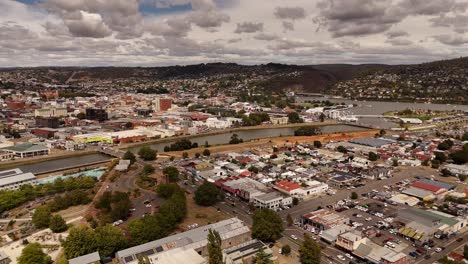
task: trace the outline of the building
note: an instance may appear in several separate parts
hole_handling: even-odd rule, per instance
[[[68,260],[68,263],[71,264],[99,264],[101,259],[99,254],[98,252],[94,252],[92,253],[78,257]]]
[[[199,255],[204,256],[208,255],[207,246],[207,236],[210,229],[217,231],[219,233],[222,240],[222,249],[224,249],[235,246],[250,240],[250,230],[242,221],[237,218],[232,218],[223,221],[194,229],[140,245],[116,252],[116,258],[123,264],[137,264],[138,260],[137,256],[146,256],[151,258],[162,253],[176,248],[191,249],[195,250]]]
[[[259,208],[266,208],[270,209],[275,210],[281,207],[287,206],[292,204],[292,197],[284,197],[281,195],[275,192],[272,192],[260,195],[254,197],[253,200],[254,205]]]
[[[47,108],[35,109],[34,114],[35,117],[41,117],[45,118],[52,117],[63,117],[67,116],[67,108],[63,107],[54,107],[50,108]]]
[[[0,190],[14,190],[18,189],[23,185],[30,184],[28,185],[33,185],[37,184],[36,177],[33,173],[29,172],[25,173],[20,169],[16,168],[17,169],[11,169],[3,171],[0,171]]]
[[[103,121],[108,120],[108,116],[107,112],[103,109],[89,108],[87,108],[85,113],[86,117],[86,119],[92,120]]]
[[[446,164],[448,165],[444,165],[443,168],[444,168],[451,172],[454,176],[464,175],[468,176],[468,165]]]
[[[252,263],[255,258],[257,253],[263,248],[265,254],[267,254],[272,261],[274,258],[272,250],[265,245],[265,244],[258,240],[254,239],[236,246],[223,250],[223,259],[225,264],[237,264]],[[184,262],[179,262],[182,263]]]
[[[153,102],[153,110],[156,111],[168,111],[172,106],[172,99],[168,98],[155,98]]]
[[[468,218],[457,217],[439,212],[424,210],[410,206],[409,208],[397,211],[397,220],[404,224],[404,227],[400,228],[399,231],[400,235],[404,236],[416,243],[422,243],[432,238],[437,233],[450,234],[458,232],[467,226],[468,222]]]
[[[301,216],[301,224],[305,227],[311,226],[312,227],[319,230],[327,230],[334,227],[345,224],[349,224],[349,218],[341,215],[331,210],[325,209],[321,209],[306,214]]]
[[[23,144],[18,144],[13,146],[2,148],[0,150],[6,152],[14,154],[15,157],[20,158],[34,157],[35,156],[48,155],[49,153],[49,148],[45,146],[37,144],[29,143],[21,143]]]
[[[131,165],[131,161],[129,160],[119,160],[119,163],[117,164],[115,168],[118,171],[122,171],[120,172],[127,171],[130,165]]]
[[[373,138],[367,137],[369,138],[360,138],[349,140],[350,143],[366,146],[375,148],[379,148],[390,145],[393,141],[388,140],[384,139],[377,138]]]
[[[13,153],[5,151],[0,150],[0,161],[10,160],[14,158],[15,157]]]
[[[268,191],[268,187],[264,184],[250,178],[244,177],[239,178],[235,177],[231,177],[226,179],[218,180],[215,184],[222,189],[228,192],[249,202],[253,202],[254,197],[261,195]]]
[[[338,236],[335,245],[340,248],[344,249],[346,251],[351,252],[355,250],[356,250],[360,243],[362,243],[365,238],[366,237],[363,237],[359,231],[353,230],[352,231],[346,232],[339,235]]]
[[[399,118],[401,119],[399,120],[405,124],[421,124],[424,122],[420,119],[416,118]]]
[[[8,264],[12,262],[10,258],[2,251],[0,251],[0,264]]]
[[[341,224],[341,225],[336,226],[327,230],[322,231],[319,235],[321,240],[324,241],[329,244],[334,244],[337,240],[339,235],[349,231],[352,230],[351,226],[345,224]]]
[[[55,134],[58,131],[55,129],[50,128],[44,127],[46,128],[37,128],[32,130],[32,133],[38,137],[45,138],[53,138]]]
[[[166,264],[177,264],[181,263],[200,264],[206,264],[209,262],[197,253],[194,249],[175,248],[161,253],[159,254],[148,257],[149,263]]]
[[[353,255],[364,261],[371,264],[380,264],[384,263],[389,264],[407,264],[407,257],[405,254],[396,252],[389,248],[381,246],[373,242],[368,238],[364,238],[359,244],[357,248],[353,251]]]
[[[272,124],[277,125],[281,125],[288,124],[289,119],[288,119],[287,115],[286,117],[270,117],[270,122],[271,120]]]
[[[36,117],[35,122],[37,127],[44,127],[53,128],[57,128],[61,125],[60,124],[59,118],[55,117]]]

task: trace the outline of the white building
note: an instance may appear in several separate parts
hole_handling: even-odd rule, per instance
[[[36,109],[34,113],[34,116],[37,117],[62,117],[67,116],[67,108],[64,107],[60,108],[52,107],[54,108],[48,108]]]
[[[253,201],[255,206],[260,208],[277,209],[277,208],[286,206],[292,204],[292,197],[284,197],[281,195],[275,192],[272,192],[268,193],[253,197]]]
[[[400,122],[401,121],[406,124],[422,124],[423,122],[423,121],[417,118],[400,118]]]
[[[443,167],[444,168],[448,170],[453,174],[456,176],[463,175],[468,175],[468,165],[462,165],[452,164],[448,164]]]
[[[16,168],[17,169],[13,169],[2,171],[0,173],[0,190],[14,190],[18,189],[23,185],[30,184],[28,185],[33,185],[37,184],[36,177],[33,173],[29,172],[25,173],[20,169]]]

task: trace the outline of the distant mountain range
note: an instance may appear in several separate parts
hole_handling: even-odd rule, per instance
[[[365,64],[361,65],[341,64],[310,65],[304,66],[279,64],[273,63],[249,66],[230,63],[212,63],[181,66],[153,67],[62,67],[16,68],[0,69],[0,73],[5,72],[21,72],[23,76],[35,78],[40,81],[61,84],[92,80],[143,79],[165,80],[172,79],[194,79],[219,76],[220,75],[240,75],[244,76],[259,75],[267,76],[267,80],[261,84],[267,89],[274,90],[283,90],[293,87],[299,91],[307,92],[330,93],[339,96],[344,84],[349,95],[357,94],[364,98],[378,96],[368,89],[381,91],[380,87],[391,91],[392,99],[402,96],[408,96],[433,94],[443,96],[453,93],[460,97],[460,101],[467,100],[468,57],[456,59],[411,65],[399,65]],[[382,86],[376,88],[376,84]]]

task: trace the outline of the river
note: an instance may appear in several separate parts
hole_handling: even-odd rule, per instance
[[[257,139],[278,137],[285,136],[292,136],[297,128],[269,128],[253,130],[246,130],[206,136],[195,137],[189,140],[193,143],[194,141],[200,146],[204,145],[206,141],[210,145],[228,144],[230,139],[233,134],[237,134],[239,137],[245,141],[249,141]],[[348,132],[359,131],[363,131],[368,129],[360,127],[345,125],[333,125],[331,126],[326,126],[320,127],[322,133]],[[164,147],[168,146],[172,143],[170,142],[161,143],[149,144],[150,147],[160,152],[164,152]],[[136,153],[141,147],[141,146],[130,148],[130,150]]]
[[[371,101],[358,101],[346,99],[334,99],[323,97],[297,96],[296,95],[295,100],[300,103],[307,101],[323,101],[327,100],[334,103],[344,103],[348,105],[353,104],[358,105],[348,110],[355,115],[380,115],[390,111],[398,111],[406,109],[421,110],[444,111],[458,110],[463,111],[468,111],[468,105],[437,104],[412,103],[404,102],[393,102]],[[389,128],[396,127],[399,125],[382,118],[364,117],[360,117],[358,123],[364,125],[377,126],[383,128]]]

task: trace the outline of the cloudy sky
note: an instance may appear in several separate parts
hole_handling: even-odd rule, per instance
[[[234,62],[246,64],[255,64],[272,62],[296,64],[345,63],[416,63],[464,56],[468,56],[468,0],[0,0],[0,67],[57,65],[62,66],[82,65],[87,66],[105,65],[116,66],[153,66],[210,62]]]

